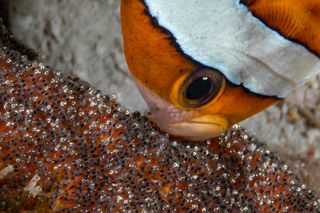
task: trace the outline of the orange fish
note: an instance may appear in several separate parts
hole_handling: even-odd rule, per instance
[[[192,140],[203,140],[217,136],[226,130],[230,126],[251,116],[273,104],[320,72],[320,0],[226,0],[222,1],[212,0],[121,0],[121,6],[122,28],[127,62],[140,90],[160,128],[170,134]]]

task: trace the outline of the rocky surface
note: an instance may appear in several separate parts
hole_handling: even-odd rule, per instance
[[[82,1],[72,0],[66,1],[52,0],[48,1],[34,0],[10,0],[9,5],[11,28],[18,39],[30,46],[40,53],[41,60],[70,74],[76,75],[108,94],[117,91],[121,103],[133,110],[139,110],[146,113],[146,107],[129,74],[123,55],[119,14],[119,0],[106,0]],[[268,143],[271,149],[279,153],[288,164],[295,168],[301,178],[320,192],[320,132],[319,128],[320,112],[320,100],[319,95],[320,87],[319,80],[315,79],[304,87],[299,89],[284,101],[253,117],[243,123],[262,141]]]

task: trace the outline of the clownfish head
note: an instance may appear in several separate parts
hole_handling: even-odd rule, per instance
[[[121,0],[121,16],[126,58],[131,72],[159,127],[172,135],[191,140],[203,140],[215,137],[227,130],[230,126],[247,118],[275,103],[320,71],[319,57],[320,49],[320,10],[319,1],[314,7],[297,0],[280,0],[271,2],[267,0],[226,0],[222,1],[210,0],[199,1],[193,0]],[[315,17],[305,17],[311,9],[317,11]],[[314,36],[307,40],[306,33]]]

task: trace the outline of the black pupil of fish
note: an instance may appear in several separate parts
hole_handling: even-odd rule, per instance
[[[195,100],[203,98],[206,98],[212,94],[214,84],[212,79],[208,77],[204,76],[206,77],[200,77],[191,82],[186,92],[186,98],[190,100]]]

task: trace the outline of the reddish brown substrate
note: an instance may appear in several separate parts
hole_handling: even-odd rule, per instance
[[[63,78],[59,73],[36,62],[31,62],[17,52],[10,50],[2,43],[0,47],[0,211],[15,212],[30,210],[44,211],[123,212],[159,212],[163,211],[178,212],[256,212],[320,212],[320,203],[312,192],[297,179],[288,168],[263,145],[259,143],[242,129],[236,126],[216,140],[206,142],[192,143],[170,140],[167,135],[160,134],[148,120],[137,113],[131,114],[121,109],[114,99],[110,99],[80,80]]]

